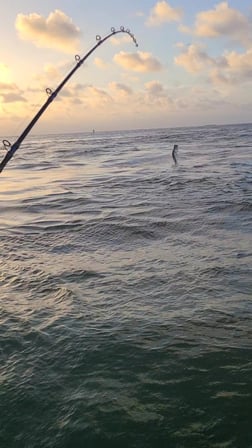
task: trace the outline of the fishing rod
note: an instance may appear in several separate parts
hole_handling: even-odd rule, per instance
[[[119,33],[127,33],[132,39],[136,46],[138,46],[136,39],[129,29],[125,29],[122,25],[118,31],[112,27],[110,33],[103,38],[99,35],[96,36],[97,43],[81,58],[79,55],[75,55],[76,64],[54,91],[53,92],[50,88],[46,88],[46,92],[48,96],[48,98],[16,141],[12,144],[7,140],[5,139],[2,141],[4,148],[7,152],[0,164],[0,174],[11,159],[23,141],[29,133],[41,116],[56,97],[63,87],[76,71],[84,62],[96,49],[99,46],[112,36]]]

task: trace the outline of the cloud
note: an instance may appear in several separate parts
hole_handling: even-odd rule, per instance
[[[225,62],[225,67],[220,67],[218,63],[210,74],[212,82],[219,85],[235,85],[250,82],[252,81],[252,49],[249,50],[241,54],[234,51],[225,54],[224,58]]]
[[[78,104],[76,103],[83,104],[87,107],[96,108],[94,107],[105,108],[110,107],[112,103],[123,103],[128,100],[129,97],[133,95],[133,91],[128,85],[121,83],[115,82],[111,82],[103,88],[98,88],[94,85],[90,84],[75,83],[67,87],[60,93],[59,98],[60,99],[69,100],[73,103]]]
[[[63,77],[63,74],[65,74],[67,69],[69,70],[68,65],[67,68],[65,63],[57,64],[58,65],[49,64],[49,63],[44,65],[43,70],[41,73],[33,75],[33,79],[38,82],[39,82],[39,84],[44,86],[45,84],[52,83],[52,79],[54,84]]]
[[[170,108],[173,104],[173,100],[169,97],[167,92],[163,85],[158,81],[156,80],[152,80],[152,81],[145,83],[145,89],[144,93],[145,99],[145,103],[149,105],[151,107],[159,107],[162,109]]]
[[[237,10],[230,7],[229,6],[228,2],[222,2],[217,4],[214,9],[203,11],[197,14],[195,24],[191,31],[188,27],[182,26],[180,27],[180,31],[189,32],[200,37],[213,38],[217,38],[221,36],[226,37],[241,44],[246,46],[251,44],[252,40],[252,26],[247,17]]]
[[[0,91],[14,91],[18,90],[18,86],[17,88],[16,84],[7,82],[0,82]]]
[[[220,87],[226,86],[226,87],[239,84],[240,86],[244,83],[252,82],[252,48],[243,53],[239,53],[235,51],[225,52],[222,56],[214,58],[208,55],[208,54],[200,44],[192,44],[188,46],[180,46],[181,50],[181,54],[174,58],[175,64],[181,66],[188,72],[192,74],[197,74],[201,73],[207,76],[213,85]]]
[[[112,101],[111,97],[109,93],[106,89],[97,87],[91,84],[76,83],[72,83],[65,87],[59,94],[56,98],[56,102],[60,105],[58,110],[63,111],[66,105],[73,104],[78,104],[83,105],[86,110],[88,108],[93,109],[99,108],[100,109],[106,108],[110,105]],[[56,103],[53,109],[56,109]]]
[[[132,37],[130,35],[126,34],[122,35],[117,35],[113,36],[110,38],[110,42],[112,45],[119,46],[125,43],[132,43]]]
[[[97,57],[95,58],[94,59],[94,63],[97,67],[101,69],[105,69],[109,67],[109,65],[104,59]]]
[[[55,11],[51,12],[47,18],[35,13],[33,13],[26,15],[20,13],[17,16],[15,25],[20,37],[23,39],[33,42],[36,46],[55,49],[68,53],[72,53],[78,49],[80,35],[80,31],[78,27],[74,25],[71,19],[61,11],[56,9]]]
[[[152,54],[147,52],[127,53],[122,51],[114,56],[114,61],[121,66],[126,69],[138,72],[150,72],[161,71],[162,67],[161,63],[151,55]]]
[[[26,102],[26,99],[22,96],[23,92],[19,89],[17,85],[13,83],[4,82],[0,82],[0,96],[2,100],[2,102],[6,103],[19,102]]]
[[[165,90],[163,86],[159,81],[153,80],[145,84],[146,91],[151,95],[156,97],[159,96],[165,96],[166,94]]]
[[[131,116],[133,112],[138,114],[141,109],[148,113],[152,110],[160,110],[164,111],[171,107],[172,101],[169,97],[166,89],[159,81],[153,80],[144,84],[143,89],[134,91],[128,84],[120,82],[111,82],[99,88],[91,84],[83,84],[77,83],[70,85],[60,93],[59,97],[60,103],[55,103],[54,112],[60,114],[74,103],[78,109],[78,114],[85,114],[88,109],[91,114],[99,109],[99,114],[105,112],[107,118],[110,114],[118,116],[121,107],[128,110]]]
[[[1,94],[2,99],[4,103],[22,102],[26,102],[27,100],[19,93],[12,92],[9,92]]]
[[[83,86],[83,91],[81,95],[80,94],[80,99],[84,101],[87,106],[96,109],[94,108],[99,108],[108,107],[108,106],[111,102],[111,98],[109,94],[103,89],[90,85],[86,86]],[[79,86],[78,84],[78,89],[76,90],[79,90]]]
[[[44,65],[44,69],[43,69],[45,76],[49,79],[56,79],[62,76],[65,71],[70,69],[69,66],[69,64],[63,63],[57,65],[49,63],[48,63]]]
[[[163,0],[156,3],[156,4],[152,9],[146,23],[149,26],[159,26],[167,22],[180,21],[182,17],[183,13],[181,8],[174,8],[169,5],[169,3]]]
[[[174,61],[176,65],[180,65],[187,71],[191,73],[197,73],[203,70],[207,70],[207,67],[215,65],[216,63],[215,59],[210,57],[204,50],[202,45],[196,44],[192,44],[188,46],[182,46],[181,49],[182,50],[181,54],[175,57]]]
[[[231,103],[226,99],[219,95],[214,89],[209,92],[205,89],[197,87],[192,87],[194,88],[189,89],[185,95],[182,99],[182,102],[176,100],[176,106],[179,108],[186,108],[192,112],[199,111],[203,115],[210,112],[210,111],[223,110],[226,108],[230,109]]]
[[[129,96],[132,95],[133,92],[131,88],[125,84],[115,82],[111,82],[109,85],[109,89],[113,92],[121,97],[125,97],[124,98]]]

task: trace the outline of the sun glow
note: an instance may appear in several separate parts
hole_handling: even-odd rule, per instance
[[[12,81],[10,71],[7,65],[3,63],[0,63],[0,82],[5,83],[10,83]]]

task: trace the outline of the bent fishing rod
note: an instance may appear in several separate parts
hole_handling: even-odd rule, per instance
[[[97,43],[81,58],[79,55],[75,55],[76,64],[54,91],[53,92],[50,88],[46,88],[46,92],[48,96],[48,98],[22,133],[14,143],[12,144],[6,139],[2,141],[4,147],[7,152],[0,164],[0,174],[11,159],[23,141],[29,133],[41,116],[56,97],[63,87],[76,71],[93,52],[103,43],[112,36],[119,33],[127,33],[132,39],[136,46],[138,46],[136,39],[129,29],[125,29],[122,25],[119,30],[114,29],[116,28],[111,28],[111,32],[103,38],[99,35],[96,36]]]

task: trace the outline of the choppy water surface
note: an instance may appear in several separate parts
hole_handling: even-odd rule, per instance
[[[1,288],[0,347],[0,446],[6,448],[152,447],[191,448],[252,448],[252,267],[252,125],[188,128],[29,137],[0,177],[0,284]],[[174,142],[179,145],[178,165],[174,166],[171,155]]]

